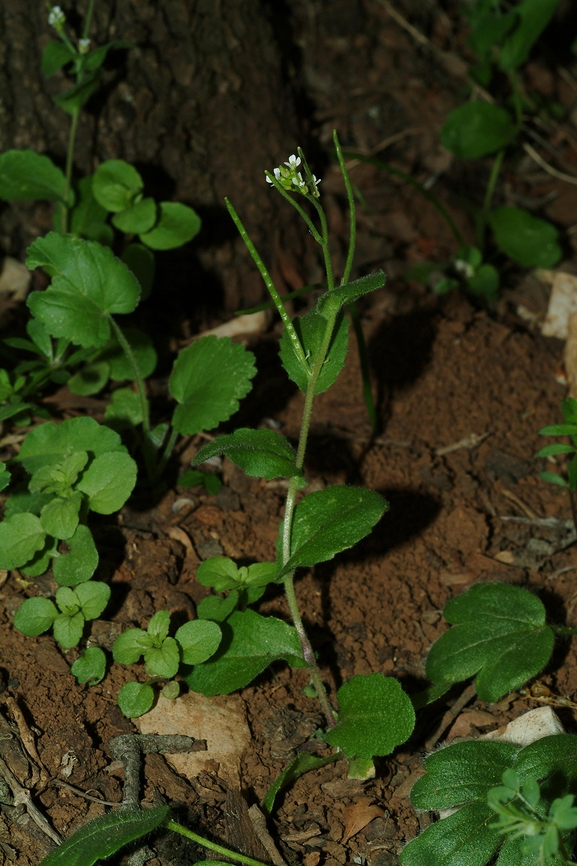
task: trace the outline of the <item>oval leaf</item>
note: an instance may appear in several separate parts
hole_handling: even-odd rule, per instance
[[[248,475],[269,480],[279,477],[303,476],[303,472],[296,467],[296,453],[286,438],[271,430],[261,429],[255,430],[240,428],[232,434],[218,437],[215,441],[203,447],[192,460],[192,465],[195,466],[216,455],[225,454],[237,465],[241,467]]]
[[[247,685],[274,661],[282,659],[288,661],[293,667],[304,666],[300,642],[295,628],[271,616],[264,617],[249,609],[244,611],[234,611],[222,626],[222,641],[216,654],[207,662],[195,666],[191,674],[184,677],[191,689],[207,696],[230,693]]]
[[[447,117],[441,131],[441,141],[444,147],[459,158],[475,159],[499,150],[508,145],[516,135],[517,129],[509,113],[503,108],[484,102],[469,102],[451,111]]]
[[[72,537],[68,539],[69,552],[60,555],[55,558],[52,568],[54,579],[62,586],[73,587],[90,579],[96,570],[99,560],[98,553],[91,533],[87,526],[80,524]]]
[[[501,207],[491,213],[488,219],[494,234],[496,243],[502,251],[512,259],[525,267],[533,267],[552,268],[561,260],[562,251],[558,242],[559,234],[555,226],[548,222],[534,216],[525,210],[514,207]]]
[[[386,500],[376,492],[360,488],[335,486],[327,489],[309,494],[295,508],[292,530],[290,559],[279,569],[278,578],[298,567],[308,567],[333,558],[338,553],[352,546],[369,534],[389,506]]]
[[[150,248],[158,250],[166,250],[181,246],[197,235],[201,227],[201,219],[193,209],[181,203],[163,202],[160,206],[160,217],[158,223],[152,230],[140,235],[141,241]]]
[[[71,666],[71,672],[76,678],[79,684],[88,682],[90,686],[98,684],[104,677],[106,670],[106,655],[100,647],[92,646],[87,648],[84,652]]]
[[[58,615],[58,611],[53,602],[45,598],[29,598],[22,603],[16,612],[14,618],[14,627],[27,636],[37,636],[47,631],[52,625],[55,619]]]
[[[184,624],[176,631],[175,638],[181,648],[182,654],[182,663],[192,665],[199,664],[204,662],[214,655],[220,644],[222,635],[220,627],[213,621],[197,619]]]
[[[8,150],[0,155],[0,198],[6,200],[63,200],[65,192],[66,182],[64,174],[52,161],[49,157],[39,154],[32,150]]]
[[[326,359],[316,383],[315,394],[324,392],[335,382],[344,365],[348,347],[348,319],[340,316],[337,320]],[[292,321],[307,357],[310,371],[321,348],[327,324],[326,320],[317,310],[312,310],[303,317],[297,317]],[[296,355],[288,332],[285,327],[280,342],[280,358],[289,378],[298,386],[301,391],[306,392],[311,373],[303,368]]]
[[[94,457],[111,452],[126,452],[119,435],[104,425],[99,425],[95,418],[79,416],[64,421],[60,425],[53,422],[41,424],[28,433],[16,459],[21,462],[29,473],[33,474],[41,467],[62,462],[65,458],[82,451],[88,452]],[[25,503],[27,510],[32,510],[29,503]]]
[[[137,718],[150,710],[154,702],[154,690],[149,684],[145,683],[129,682],[120,689],[118,696],[118,704],[123,714],[129,718]]]
[[[101,514],[111,514],[120,509],[128,499],[136,483],[137,471],[136,463],[128,454],[121,452],[113,452],[106,454],[102,454],[94,460],[77,485],[77,489],[84,493],[88,496],[90,509]]]
[[[43,548],[46,540],[46,533],[38,517],[28,512],[23,512],[4,519],[0,524],[0,568],[9,570],[23,566],[33,558],[35,553]]]
[[[131,165],[125,161],[111,159],[101,164],[94,174],[92,183],[94,196],[99,204],[109,212],[121,212],[131,207],[134,199],[143,188],[143,181],[138,171]]]

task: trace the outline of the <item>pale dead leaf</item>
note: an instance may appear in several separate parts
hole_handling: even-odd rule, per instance
[[[371,805],[367,798],[363,799],[346,807],[343,814],[345,822],[345,830],[342,842],[346,843],[366,826],[375,818],[384,816],[384,810],[376,805]]]

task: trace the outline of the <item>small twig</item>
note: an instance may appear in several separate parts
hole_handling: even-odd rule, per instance
[[[14,698],[10,696],[3,697],[3,702],[9,710],[12,717],[18,728],[21,741],[25,748],[33,764],[39,775],[33,783],[35,785],[39,780],[44,788],[50,777],[45,767],[42,762],[37,750],[34,738],[20,708]]]
[[[574,526],[572,519],[544,518],[540,518],[535,516],[531,517],[527,517],[500,515],[499,520],[507,521],[521,525],[531,525],[546,529],[557,530],[572,530]]]
[[[476,693],[476,689],[474,684],[470,684],[461,694],[452,706],[443,716],[438,726],[428,738],[425,742],[425,747],[427,751],[431,750],[440,739],[444,732],[459,714],[466,704],[473,699]]]
[[[467,449],[471,450],[477,447],[492,434],[490,431],[483,434],[478,434],[472,433],[457,442],[450,445],[439,448],[434,451],[435,456],[442,456],[446,454],[454,452],[458,450]]]
[[[10,788],[12,793],[14,806],[24,805],[27,812],[30,817],[43,832],[57,844],[61,844],[61,838],[34,804],[31,798],[30,792],[20,784],[4,760],[0,757],[0,776],[2,776]]]
[[[542,168],[550,175],[556,178],[571,184],[577,185],[577,177],[567,174],[556,169],[544,160],[534,148],[529,143],[523,143],[523,147],[527,154]]]
[[[53,784],[57,785],[71,791],[76,795],[92,802],[111,807],[116,807],[119,805],[117,802],[109,801],[93,796],[70,784],[59,779],[55,779]]]
[[[265,816],[256,804],[248,808],[248,814],[256,834],[271,860],[274,866],[287,866],[286,862],[280,854],[268,830]]]
[[[536,519],[537,515],[526,503],[509,490],[506,488],[501,488],[500,493],[516,505],[525,515],[528,519]]]

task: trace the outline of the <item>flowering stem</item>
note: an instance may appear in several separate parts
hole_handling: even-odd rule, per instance
[[[229,199],[225,198],[227,208],[243,240],[263,279],[278,312],[286,328],[296,355],[301,365],[305,371],[310,370],[301,342],[265,265],[250,238],[241,220]]]

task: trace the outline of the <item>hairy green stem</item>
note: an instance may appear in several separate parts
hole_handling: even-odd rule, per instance
[[[550,625],[550,627],[556,634],[563,635],[577,635],[577,627],[562,626]]]
[[[136,384],[141,406],[143,430],[147,437],[150,430],[149,404],[145,391],[144,382],[131,347],[124,334],[112,316],[108,313],[108,319],[115,333],[117,339],[131,367]]]
[[[297,199],[294,198],[270,172],[266,171],[265,174],[272,184],[281,194],[295,209],[299,214],[307,226],[313,237],[319,244],[322,243],[322,239],[312,221],[301,206],[298,203]]]
[[[161,477],[161,476],[168,461],[169,460],[179,435],[178,431],[172,428],[170,435],[165,447],[161,458],[156,469],[154,481]]]
[[[478,247],[483,250],[485,242],[485,231],[498,177],[505,153],[504,148],[497,153],[493,162],[485,194],[484,201],[476,231],[476,238]]]
[[[93,15],[94,7],[95,0],[89,0],[89,3],[85,20],[83,31],[83,39],[89,38],[89,33],[91,25]]]
[[[200,845],[204,848],[249,866],[267,866],[262,862],[238,853],[217,844],[195,833],[172,819],[167,819],[162,825],[171,830]]]
[[[328,291],[331,291],[334,287],[334,280],[333,271],[328,242],[328,229],[327,222],[324,210],[315,197],[311,196],[307,196],[317,211],[321,223],[322,235],[321,248],[322,246],[326,274]]]
[[[72,176],[76,138],[79,115],[79,109],[75,109],[72,117],[68,143],[65,171],[65,177],[64,200],[62,211],[62,217],[61,230],[62,234],[66,234],[68,230],[69,200],[72,182]]]
[[[329,728],[335,725],[334,714],[309,640],[302,620],[294,587],[294,571],[286,576],[284,586],[291,617],[300,641],[304,659],[307,663],[309,672]],[[332,313],[327,321],[323,341],[313,367],[306,391],[296,458],[297,469],[302,469],[310,427],[314,397],[317,381],[328,353],[336,321],[337,313]],[[293,476],[290,481],[286,499],[282,538],[282,560],[284,565],[290,560],[292,529],[296,496],[296,480]]]

